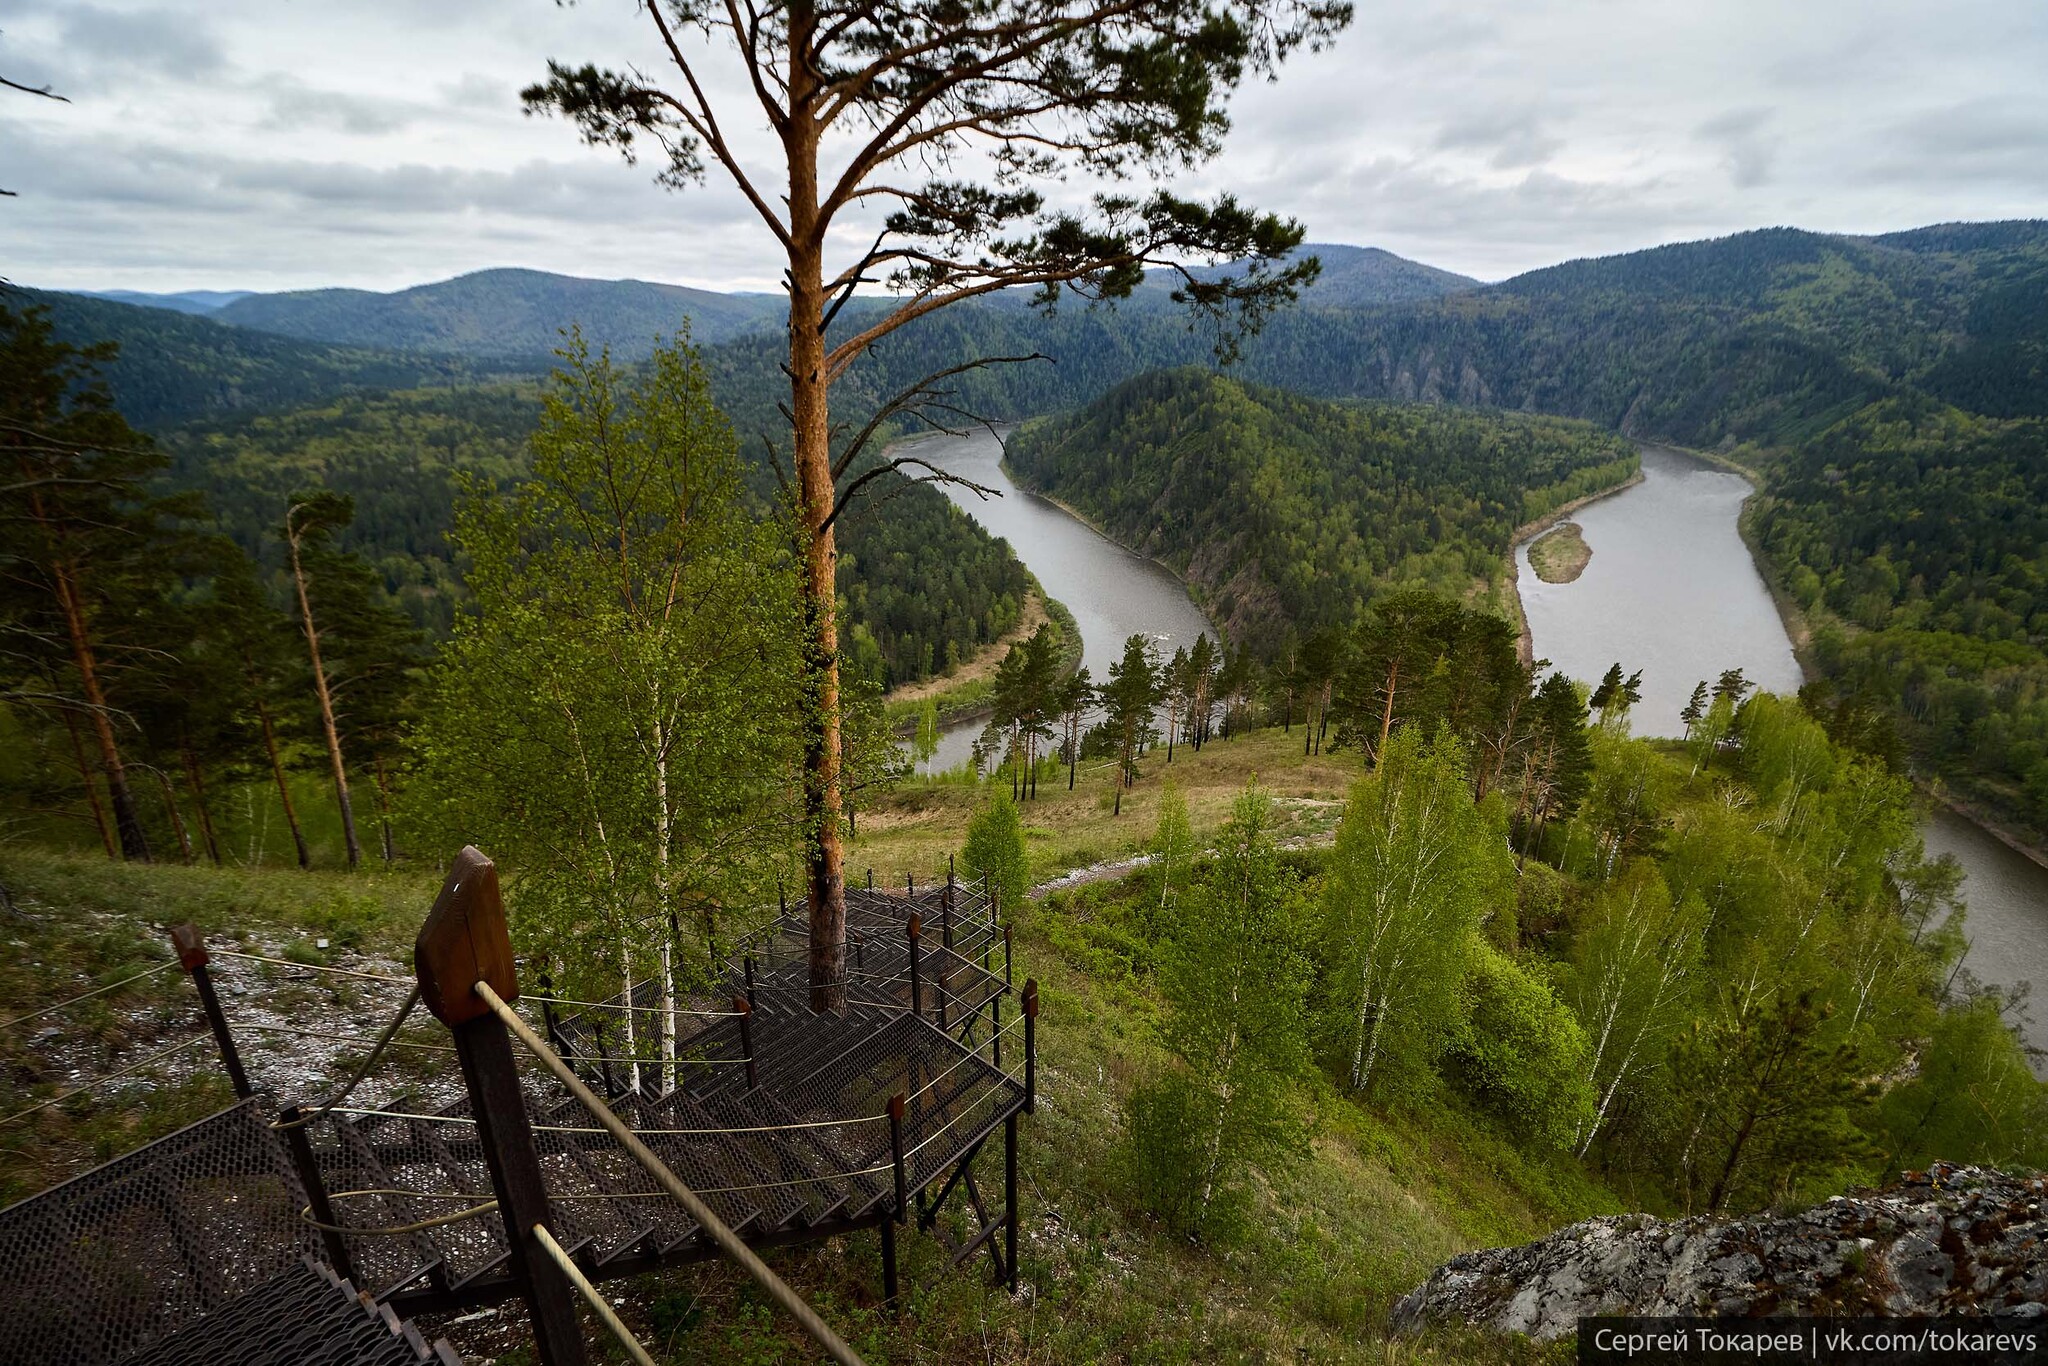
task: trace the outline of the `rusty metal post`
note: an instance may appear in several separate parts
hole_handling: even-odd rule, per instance
[[[922,1006],[921,973],[919,941],[922,926],[920,917],[913,912],[907,924],[907,933],[912,1016],[921,1016]]]
[[[894,1219],[898,1223],[904,1222],[908,1203],[907,1169],[902,1136],[902,1127],[906,1103],[904,1093],[893,1094],[888,1103],[888,1111],[895,1195]]]
[[[991,1040],[993,1052],[992,1063],[999,1071],[1002,1066],[1002,1035],[1001,1006],[1002,994],[998,993],[990,997],[991,1017]]]
[[[879,1226],[883,1266],[884,1300],[893,1305],[899,1293],[896,1242],[895,1238],[896,1222],[891,1218],[884,1218]]]
[[[533,1229],[553,1223],[534,1138],[507,1028],[474,987],[483,980],[505,1000],[517,999],[518,985],[494,864],[473,847],[466,847],[456,859],[415,944],[415,967],[424,1004],[451,1030],[470,1101],[476,1129],[506,1231],[511,1272],[527,1303],[541,1366],[588,1366],[573,1286],[534,1236]]]
[[[1027,979],[1022,996],[1022,1005],[1025,1023],[1025,1108],[1026,1113],[1035,1113],[1036,1075],[1035,1024],[1039,1008],[1038,986],[1035,979]]]
[[[745,1066],[748,1091],[755,1090],[758,1084],[756,1063],[751,1034],[752,1003],[742,997],[735,997],[732,1003],[733,1009],[738,1018],[738,1025]]]
[[[872,891],[874,888],[874,871],[871,866],[866,869],[866,882],[867,890]]]
[[[303,1112],[298,1105],[287,1105],[279,1113],[280,1126],[308,1201],[309,1214],[321,1225],[320,1234],[330,1265],[338,1276],[354,1281],[356,1274],[344,1236],[331,1228],[338,1223],[306,1129],[302,1122]]]
[[[757,1003],[755,983],[755,970],[753,957],[749,953],[743,961],[746,1001],[750,1012],[754,1009]]]
[[[210,958],[202,935],[195,925],[189,922],[172,928],[171,937],[180,962],[192,979],[235,1094],[240,1099],[247,1099],[253,1092],[211,980],[208,966]]]
[[[1009,1292],[1015,1296],[1018,1286],[1018,1120],[1014,1112],[1005,1119],[1005,1267],[1007,1274]]]
[[[954,945],[953,923],[953,886],[950,875],[942,894],[941,910],[942,945],[950,950]]]

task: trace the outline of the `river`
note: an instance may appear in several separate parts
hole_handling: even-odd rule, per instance
[[[1643,700],[1632,716],[1637,734],[1681,735],[1680,713],[1695,684],[1734,666],[1766,690],[1794,693],[1803,679],[1784,626],[1740,535],[1736,520],[1751,487],[1743,477],[1675,450],[1645,447],[1642,482],[1572,513],[1593,553],[1585,572],[1571,584],[1544,584],[1529,567],[1526,544],[1516,549],[1519,585],[1536,653],[1574,677],[1595,682],[1612,662],[1642,673]],[[956,485],[939,487],[987,530],[1007,540],[1049,593],[1073,611],[1083,638],[1085,663],[1099,682],[1131,633],[1148,634],[1169,653],[1211,627],[1175,575],[1105,538],[1055,504],[1018,489],[1002,469],[1000,438],[984,433],[963,437],[932,437],[904,446],[940,468],[1002,492],[987,501]],[[1965,869],[1970,971],[1995,985],[2036,982],[2048,997],[2048,872],[1960,817],[1938,809],[1923,828],[1929,854],[1953,853]],[[949,728],[929,769],[953,768],[969,756],[979,722]],[[2029,1042],[2048,1050],[2048,998],[2028,1026]]]
[[[894,454],[914,454],[947,472],[1001,493],[988,499],[961,485],[942,483],[936,487],[993,535],[1007,540],[1047,593],[1072,611],[1083,643],[1082,664],[1100,684],[1132,634],[1149,635],[1166,657],[1213,629],[1172,571],[1113,542],[1055,504],[1017,487],[1002,467],[1003,446],[1000,434],[982,431],[963,436],[934,435],[898,444]],[[946,771],[966,761],[984,724],[978,721],[946,728],[937,751],[920,772]]]
[[[1519,584],[1535,652],[1574,677],[1594,683],[1612,662],[1643,671],[1643,701],[1632,717],[1636,734],[1676,736],[1684,729],[1678,715],[1696,682],[1735,666],[1768,691],[1795,692],[1802,679],[1788,635],[1736,525],[1749,485],[1743,477],[1674,450],[1644,447],[1642,482],[1572,513],[1593,555],[1583,574],[1571,584],[1543,584],[1529,567],[1527,543],[1515,551]],[[1979,979],[2002,986],[2030,980],[2048,993],[2048,872],[1966,820],[1938,807],[1922,828],[1929,856],[1952,853],[1963,866],[1969,949],[1964,963]],[[2027,1028],[2029,1043],[2048,1049],[2048,1002],[2041,1004]]]

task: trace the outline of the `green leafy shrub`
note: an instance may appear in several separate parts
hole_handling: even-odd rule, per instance
[[[1588,1074],[1588,1048],[1583,1029],[1547,983],[1480,939],[1471,950],[1471,970],[1464,985],[1464,1021],[1449,1051],[1453,1069],[1473,1095],[1529,1140],[1552,1146],[1567,1145],[1590,1119],[1596,1102]]]

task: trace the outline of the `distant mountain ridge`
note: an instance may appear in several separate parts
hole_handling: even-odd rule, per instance
[[[511,268],[480,271],[391,293],[349,289],[328,289],[252,295],[229,304],[214,315],[220,322],[309,340],[356,346],[504,359],[547,357],[561,342],[561,330],[577,323],[593,345],[607,344],[629,360],[650,354],[655,337],[674,335],[687,325],[699,344],[715,344],[743,334],[780,327],[785,307],[779,295],[732,294],[633,280],[598,280]]]
[[[74,291],[85,296],[142,307],[150,307],[203,316],[214,314],[226,305],[250,296],[252,291],[191,290],[172,293],[156,293],[117,289],[94,291]]]

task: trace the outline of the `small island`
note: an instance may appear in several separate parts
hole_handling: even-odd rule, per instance
[[[1530,546],[1530,563],[1539,579],[1548,583],[1569,583],[1580,577],[1590,560],[1592,551],[1583,538],[1582,529],[1576,522],[1565,522],[1542,535]]]

